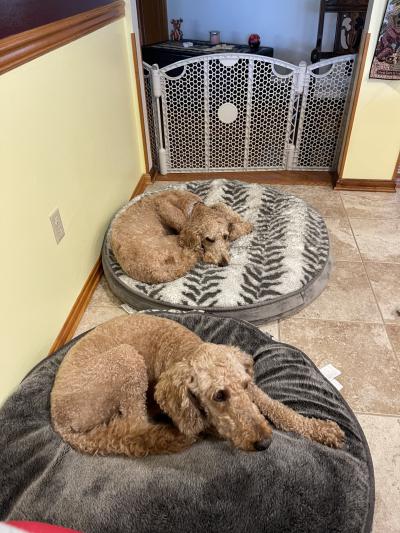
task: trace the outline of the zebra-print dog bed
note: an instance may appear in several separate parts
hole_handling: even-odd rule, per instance
[[[322,216],[302,200],[277,188],[231,180],[218,179],[206,181],[195,181],[170,187],[185,189],[199,195],[208,206],[221,201],[254,224],[254,232],[231,243],[231,260],[229,266],[221,267],[200,262],[183,277],[168,283],[146,284],[131,278],[123,271],[113,255],[110,245],[110,227],[107,231],[103,246],[102,257],[104,272],[111,289],[121,300],[138,310],[153,308],[164,309],[203,310],[224,316],[236,317],[255,323],[278,319],[298,311],[318,296],[326,286],[330,270],[330,249],[327,229]],[[135,198],[118,212],[111,222],[130,206],[141,199],[142,195]]]
[[[255,382],[271,396],[306,416],[335,420],[347,434],[344,449],[332,449],[288,432],[274,430],[271,447],[263,452],[242,452],[225,441],[203,438],[183,453],[135,458],[91,456],[77,452],[64,442],[51,426],[49,407],[51,387],[61,361],[76,339],[50,357],[46,357],[24,380],[0,410],[0,516],[0,520],[36,520],[60,525],[88,533],[264,533],[371,533],[374,504],[374,476],[368,445],[355,416],[340,394],[321,374],[305,354],[293,347],[277,342],[251,324],[202,313],[158,312],[159,316],[175,320],[193,331],[206,341],[219,344],[236,345],[254,357]]]

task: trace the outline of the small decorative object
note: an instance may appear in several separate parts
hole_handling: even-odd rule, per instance
[[[261,40],[260,35],[256,34],[251,34],[248,39],[248,43],[251,50],[255,51],[259,49],[260,44]]]
[[[214,30],[216,31],[210,31],[210,42],[212,45],[216,45],[220,44],[220,31]]]
[[[173,28],[171,31],[170,36],[172,41],[181,41],[183,38],[183,33],[181,29],[181,25],[183,22],[183,18],[178,18],[180,19],[173,19],[169,22],[172,24]]]
[[[384,17],[380,31],[370,72],[370,78],[393,80],[400,80],[400,0],[388,0],[386,11]]]

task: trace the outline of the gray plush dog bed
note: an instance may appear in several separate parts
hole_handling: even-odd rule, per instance
[[[203,310],[219,315],[243,319],[255,323],[260,323],[281,318],[300,310],[318,296],[326,286],[330,272],[329,239],[326,226],[321,215],[302,200],[277,188],[231,180],[218,179],[206,181],[198,181],[172,186],[190,191],[200,196],[208,206],[221,201],[254,224],[254,232],[231,243],[231,261],[227,267],[199,263],[183,277],[171,282],[151,285],[134,280],[123,271],[114,256],[110,246],[110,227],[106,233],[102,253],[103,269],[111,290],[123,301],[138,310],[154,308],[160,309]],[[141,199],[142,195],[134,199],[117,213],[111,223],[128,207]]]
[[[74,341],[35,367],[0,410],[0,519],[24,519],[44,521],[76,529],[86,533],[229,533],[307,533],[366,533],[371,531],[374,502],[374,485],[372,464],[367,443],[354,414],[338,392],[326,381],[306,355],[293,347],[276,342],[250,324],[241,321],[192,312],[188,313],[156,313],[182,323],[208,341],[236,345],[254,356],[256,383],[272,396],[305,415],[335,420],[347,432],[345,449],[335,450],[290,434],[275,431],[271,447],[263,452],[242,452],[226,442],[209,439],[200,441],[181,454],[136,459],[88,456],[73,450],[53,431],[49,416],[49,395],[58,366]]]

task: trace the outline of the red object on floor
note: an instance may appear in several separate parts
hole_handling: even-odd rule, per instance
[[[15,521],[10,521],[6,523],[22,530],[31,533],[81,533],[74,530],[70,529],[37,522]]]

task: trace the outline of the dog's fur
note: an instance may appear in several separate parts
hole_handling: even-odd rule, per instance
[[[145,315],[134,315],[115,319],[97,327],[76,343],[66,355],[57,373],[51,395],[51,414],[54,427],[65,440],[80,451],[92,454],[119,454],[130,456],[178,452],[193,444],[203,432],[211,432],[232,442],[238,448],[249,451],[266,449],[271,441],[272,430],[266,418],[278,429],[295,432],[305,437],[332,447],[341,447],[345,435],[336,423],[304,417],[266,395],[253,381],[253,359],[236,347],[206,343],[188,329],[171,320]],[[155,402],[173,423],[156,423],[149,415],[146,395],[153,390]]]
[[[203,204],[199,196],[183,190],[169,190],[145,197],[125,210],[112,224],[110,244],[117,261],[129,276],[139,281],[152,284],[172,281],[184,275],[201,259],[205,262],[225,266],[229,261],[229,242],[249,233],[252,231],[252,225],[243,219],[230,208],[220,202],[210,207]]]

